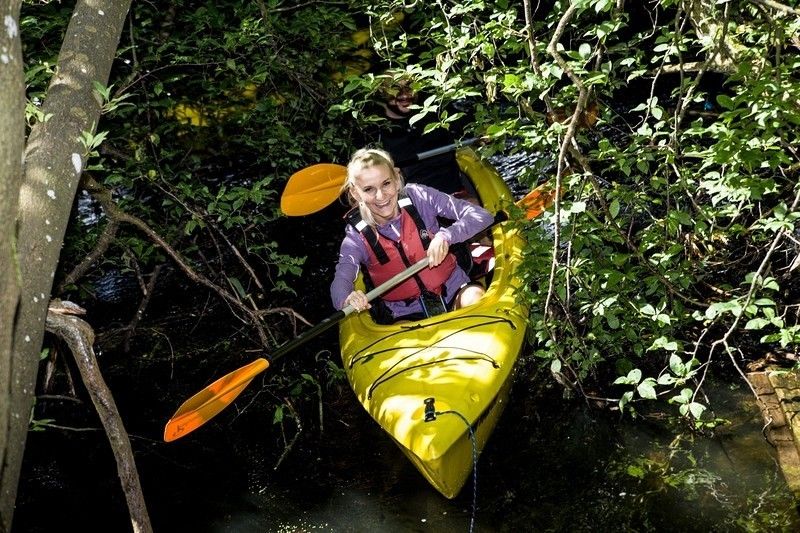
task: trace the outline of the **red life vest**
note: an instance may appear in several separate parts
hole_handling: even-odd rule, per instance
[[[401,236],[398,242],[384,236],[362,221],[357,209],[348,216],[348,220],[359,232],[366,245],[369,258],[366,270],[375,287],[425,257],[427,248],[433,235],[424,225],[416,209],[408,198],[400,198],[401,223]],[[426,268],[382,296],[383,299],[391,301],[405,301],[419,297],[422,293],[422,287],[431,292],[442,295],[444,284],[456,268],[456,257],[449,252],[443,262],[432,268]]]

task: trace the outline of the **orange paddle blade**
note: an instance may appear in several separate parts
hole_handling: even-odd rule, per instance
[[[281,198],[281,211],[288,216],[302,216],[316,212],[326,207],[338,198],[341,189],[346,179],[346,167],[337,164],[321,163],[303,169],[293,174],[288,181]]]
[[[515,204],[526,211],[526,219],[530,220],[538,216],[554,203],[556,191],[554,186],[547,182],[538,186],[531,191],[524,197],[517,201]]]
[[[254,377],[268,368],[269,362],[262,357],[245,366],[220,378],[184,402],[165,426],[164,437],[164,442],[170,442],[184,436],[201,426],[229,405],[244,389]]]

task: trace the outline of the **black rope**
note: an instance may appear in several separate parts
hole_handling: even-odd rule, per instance
[[[488,355],[477,352],[481,356],[453,356],[426,362],[404,368],[395,373],[388,375],[396,365],[386,371],[373,382],[368,391],[368,399],[371,399],[374,392],[377,387],[404,373],[409,371],[450,361],[460,360],[465,361],[487,361],[491,363],[494,369],[498,369],[499,365]]]
[[[454,317],[449,317],[426,324],[401,325],[399,330],[379,338],[355,352],[354,361],[357,355],[368,350],[373,346],[396,335],[403,335],[410,331],[421,329],[436,327],[447,322],[476,318],[492,319],[492,322],[483,322],[478,325],[490,324],[496,322],[507,322],[512,329],[516,329],[514,323],[509,319],[500,318],[495,315],[480,315],[475,314],[471,315]]]
[[[437,326],[445,322],[453,320],[463,320],[466,318],[475,318],[480,317],[490,319],[471,325],[462,327],[443,337],[438,343],[452,336],[474,328],[492,324],[506,322],[512,329],[516,329],[514,325],[509,319],[487,315],[473,315],[469,317],[460,317],[447,319],[423,326],[416,326],[386,335],[357,351],[353,358],[349,361],[349,367],[352,368],[359,362],[368,360],[379,354],[396,350],[398,348],[389,348],[373,352],[365,353],[359,356],[357,354],[365,352],[375,345],[388,339],[393,336],[406,333],[412,329],[420,329]],[[427,346],[423,348],[433,347]]]
[[[466,425],[468,429],[472,448],[473,470],[473,484],[472,505],[469,529],[469,533],[473,533],[476,513],[477,501],[477,467],[478,459],[477,442],[473,427],[466,418],[460,412],[453,410],[447,410],[445,411],[436,411],[434,415],[439,416],[445,414],[453,414],[458,416]]]

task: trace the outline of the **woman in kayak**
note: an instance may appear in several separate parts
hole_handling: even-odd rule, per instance
[[[358,312],[372,308],[363,291],[354,289],[354,282],[361,266],[369,282],[375,287],[428,255],[430,266],[384,294],[382,300],[393,319],[414,319],[437,314],[447,309],[457,309],[475,303],[485,292],[482,286],[470,283],[470,278],[450,251],[450,244],[463,242],[487,228],[493,221],[492,215],[483,208],[421,184],[405,184],[389,153],[378,149],[360,149],[353,156],[347,168],[347,178],[343,188],[353,208],[347,215],[346,233],[341,245],[334,279],[331,285],[331,296],[334,307],[340,309],[351,304]],[[453,224],[445,228],[440,227],[437,217],[454,220]]]

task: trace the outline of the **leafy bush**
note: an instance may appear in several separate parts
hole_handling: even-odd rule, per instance
[[[776,346],[793,349],[797,339],[797,314],[792,311],[798,288],[790,279],[797,262],[797,150],[800,90],[797,77],[799,56],[786,36],[796,35],[800,21],[790,5],[765,9],[748,2],[686,5],[668,0],[645,5],[598,0],[513,3],[509,2],[407,3],[388,0],[371,4],[375,20],[401,10],[406,15],[400,34],[372,41],[386,64],[407,71],[432,96],[419,111],[439,113],[442,127],[448,127],[451,101],[466,99],[472,105],[474,133],[490,135],[496,142],[483,150],[487,155],[507,148],[506,140],[513,139],[513,149],[546,154],[518,178],[532,186],[544,176],[561,184],[564,196],[549,214],[527,225],[529,248],[523,273],[533,307],[529,326],[537,357],[573,387],[616,385],[620,407],[631,410],[638,400],[667,399],[679,407],[679,414],[702,426],[707,407],[697,393],[713,362],[726,361],[739,371],[744,358],[754,358]],[[355,116],[367,121],[363,106],[377,86],[374,76],[351,78],[338,111],[356,109]]]

